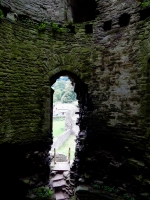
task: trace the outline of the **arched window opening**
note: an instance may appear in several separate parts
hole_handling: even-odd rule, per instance
[[[68,171],[69,173],[69,177],[70,179],[74,178],[72,175],[72,171],[76,165],[76,162],[78,162],[78,159],[79,153],[84,146],[84,139],[86,138],[88,126],[87,116],[89,112],[93,110],[93,107],[92,100],[88,94],[88,89],[87,85],[82,82],[82,80],[73,73],[66,70],[65,70],[56,74],[50,79],[51,91],[51,98],[50,103],[51,101],[50,107],[51,105],[50,114],[50,124],[52,124],[53,118],[54,107],[52,102],[54,101],[55,104],[55,96],[53,96],[55,92],[54,93],[55,87],[54,89],[52,84],[57,83],[57,79],[61,80],[62,79],[70,79],[72,86],[73,84],[74,91],[76,94],[77,104],[74,105],[77,105],[77,110],[73,112],[73,115],[75,119],[74,121],[78,126],[77,136],[75,136],[75,147],[69,142],[69,144],[66,144],[68,153],[68,158],[61,153],[60,154],[59,152],[57,156],[57,150],[52,151],[52,147],[50,152],[51,158],[51,173],[52,175],[54,171],[54,177],[52,178],[59,178],[56,176],[58,176],[62,175],[63,171]],[[74,159],[71,158],[73,162],[72,163],[70,159],[69,161],[69,149],[75,148],[73,154]],[[69,120],[72,116],[72,113],[68,113],[68,116]],[[62,102],[64,100],[65,92],[61,98]],[[54,127],[50,127],[53,135],[53,131]],[[54,138],[53,140],[53,144],[54,144],[55,140]],[[66,90],[69,91],[69,89]],[[65,112],[62,113],[65,114]]]
[[[57,152],[56,157],[57,161],[61,162],[64,161],[64,162],[70,159],[72,163],[74,158],[75,148],[75,143],[76,135],[78,135],[79,129],[79,128],[76,124],[76,123],[78,116],[76,113],[79,111],[78,104],[76,98],[76,93],[74,92],[74,88],[70,80],[67,76],[60,76],[52,86],[51,86],[54,91],[53,98],[53,141],[52,152],[55,149]],[[70,147],[70,158],[68,158],[69,149]]]
[[[96,0],[70,0],[71,9],[72,11],[72,15],[74,22],[78,23],[79,22],[83,22],[87,21],[94,20],[96,16],[96,11],[97,5],[95,1]]]
[[[68,154],[69,148],[71,149],[70,153],[70,157],[71,161],[73,161],[75,153],[75,147],[76,143],[75,142],[77,134],[78,136],[79,131],[85,130],[84,123],[80,123],[82,122],[82,114],[81,110],[83,111],[86,106],[87,108],[87,85],[82,82],[76,75],[70,72],[66,71],[61,71],[63,72],[58,73],[52,77],[50,81],[51,87],[51,118],[50,116],[51,121],[50,124],[53,124],[53,128],[52,126],[51,129],[53,136],[53,146],[52,146],[50,154],[53,155],[54,149],[54,144],[57,140],[58,144],[54,150],[58,149],[56,153],[57,156],[57,152],[61,153],[60,150],[64,153],[64,150],[58,148],[58,146],[61,146],[62,146],[61,141],[65,140],[68,144],[67,138],[69,134],[73,139],[71,143],[70,141],[69,144],[70,145],[66,144],[65,157],[61,154],[62,159],[68,160]],[[60,125],[62,130],[62,131],[64,135],[62,137],[60,134],[60,140],[59,140],[55,139],[54,134],[55,129],[55,125],[58,130]],[[58,159],[62,160],[61,159],[58,154]],[[50,163],[54,163],[53,161]],[[62,126],[63,123],[63,128]]]
[[[82,80],[73,73],[66,70],[64,70],[54,75],[50,80],[50,84],[52,88],[51,91],[51,96],[50,103],[51,101],[50,107],[51,105],[50,114],[50,121],[51,119],[50,125],[53,120],[53,115],[57,115],[57,113],[53,113],[54,111],[52,102],[54,101],[55,104],[55,96],[52,95],[56,93],[55,92],[56,88],[53,87],[54,82],[56,84],[58,80],[66,79],[67,82],[69,78],[73,87],[74,91],[76,94],[77,104],[75,103],[77,106],[76,111],[71,112],[71,113],[68,113],[68,117],[70,120],[71,116],[72,118],[72,112],[76,122],[77,123],[79,127],[78,126],[79,132],[78,130],[77,135],[75,141],[75,148],[74,159],[72,163],[68,158],[68,161],[64,155],[62,154],[57,156],[57,151],[54,150],[54,155],[51,148],[50,154],[52,159],[51,162],[51,174],[53,178],[52,182],[52,187],[57,189],[58,185],[59,185],[63,182],[64,176],[63,172],[65,171],[67,174],[66,178],[71,180],[75,178],[73,174],[74,174],[74,168],[79,159],[79,155],[82,149],[83,151],[84,149],[84,143],[87,135],[88,125],[88,121],[87,116],[89,112],[93,110],[93,107],[92,100],[88,94],[88,89],[87,85],[82,82]],[[59,94],[59,92],[57,93],[59,100],[67,102],[66,101],[66,96],[62,89],[62,95],[60,99]],[[69,147],[72,148],[73,145],[69,142],[69,145],[67,143],[66,145],[69,152]],[[70,85],[64,88],[66,88],[66,92],[67,94],[70,90]],[[65,190],[69,195],[70,197],[70,192],[74,192],[69,189],[69,191],[68,191],[66,186]],[[55,190],[55,194],[57,197],[57,190]],[[72,101],[68,98],[70,103]],[[78,116],[78,120],[75,119],[77,119],[76,115]],[[65,111],[62,113],[65,114]],[[62,88],[62,84],[60,84],[61,86]],[[55,128],[53,126],[53,128],[51,130]],[[54,145],[54,141],[53,139],[53,143]],[[63,191],[61,191],[62,193],[63,195]],[[66,114],[67,116],[67,111]],[[68,157],[69,159],[69,154]],[[65,195],[66,197],[66,192]]]

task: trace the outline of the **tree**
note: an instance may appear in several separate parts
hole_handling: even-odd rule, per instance
[[[70,103],[76,100],[76,94],[74,93],[74,89],[70,81],[70,79],[69,81],[67,77],[65,80],[65,77],[61,77],[63,78],[57,80],[53,85],[52,88],[54,89],[54,93],[53,100],[54,103],[60,101],[63,103]]]
[[[65,89],[66,83],[68,81],[62,80],[57,80],[52,86],[53,89],[56,90],[58,89],[62,91],[63,90]]]
[[[72,96],[72,92],[68,91],[66,92],[65,93],[62,97],[61,100],[62,103],[69,103],[73,102]]]
[[[58,88],[56,91],[55,89],[53,101],[56,102],[61,100],[62,95],[60,90]]]
[[[73,86],[72,86],[70,81],[66,84],[65,91],[65,92],[62,97],[61,100],[62,103],[70,103],[74,101],[75,101],[76,97],[76,93],[75,95],[74,90]]]

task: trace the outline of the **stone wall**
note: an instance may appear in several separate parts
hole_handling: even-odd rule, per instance
[[[76,185],[85,184],[92,188],[96,187],[107,186],[107,189],[114,187],[116,192],[106,192],[104,199],[121,199],[126,193],[130,197],[138,200],[149,199],[150,167],[149,112],[149,86],[150,76],[149,78],[150,57],[149,50],[150,40],[149,29],[150,31],[149,18],[141,21],[140,14],[141,7],[139,1],[127,1],[123,4],[116,0],[112,1],[98,1],[99,16],[94,21],[77,24],[74,23],[76,34],[71,33],[53,34],[50,28],[44,32],[40,32],[33,26],[26,26],[25,24],[17,22],[13,23],[6,20],[1,20],[0,25],[0,74],[1,72],[0,93],[1,97],[0,112],[1,119],[0,126],[0,134],[1,152],[3,152],[3,178],[8,172],[5,168],[5,164],[6,158],[11,155],[11,160],[17,161],[21,156],[24,161],[19,173],[16,170],[15,177],[37,177],[33,174],[40,174],[45,173],[46,178],[39,177],[35,184],[39,184],[40,180],[46,182],[48,173],[44,167],[48,167],[48,152],[53,139],[50,130],[50,90],[50,85],[61,75],[68,74],[74,83],[80,110],[78,123],[80,128],[80,132],[78,136],[76,149],[75,160],[72,170]],[[6,150],[14,148],[19,149],[8,155]],[[124,21],[123,13],[127,13],[126,18],[130,17],[128,23]],[[13,170],[17,168],[19,162],[13,162]],[[34,160],[37,161],[39,168],[33,166]],[[27,171],[26,162],[32,169]],[[98,191],[100,195],[104,192],[100,188]],[[38,160],[34,156],[38,150]],[[89,33],[91,29],[93,25],[93,33]]]
[[[72,108],[71,108],[66,112],[65,121],[65,130],[70,129],[71,129],[72,134],[77,135],[78,135],[79,131],[79,127],[77,124],[76,126],[77,120],[79,117],[78,112],[79,114],[79,108],[75,107],[77,106],[72,106]]]
[[[1,4],[3,7],[8,9],[8,11],[15,13],[18,15],[30,16],[33,19],[39,21],[48,21],[61,22],[67,20],[72,20],[71,11],[69,6],[65,0],[60,1],[58,0],[16,0],[1,0]]]
[[[68,130],[66,131],[60,135],[58,137],[54,138],[53,143],[51,150],[53,151],[55,147],[56,150],[63,145],[63,143],[67,140],[71,133],[71,130]]]

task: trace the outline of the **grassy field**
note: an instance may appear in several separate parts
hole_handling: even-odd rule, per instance
[[[65,142],[57,151],[59,153],[61,153],[67,156],[67,160],[68,158],[68,154],[69,146],[71,149],[71,155],[70,153],[71,160],[73,160],[75,151],[75,147],[76,143],[75,141],[76,137],[75,135],[70,135],[70,136]]]
[[[54,119],[53,117],[53,134],[54,138],[60,135],[64,132],[65,120],[66,119]]]
[[[75,147],[76,143],[75,141],[76,137],[75,135],[70,135],[70,136],[65,142],[57,151],[57,153],[61,153],[67,156],[67,160],[68,158],[68,152],[70,146],[71,151],[70,155],[70,159],[73,160],[75,151]],[[65,120],[66,119],[59,118],[61,119],[57,118],[53,118],[53,134],[54,138],[60,135],[64,132]]]

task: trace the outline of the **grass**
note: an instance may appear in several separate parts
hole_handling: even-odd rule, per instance
[[[75,148],[76,142],[74,141],[76,137],[75,135],[70,135],[70,136],[65,142],[57,151],[59,153],[61,153],[67,156],[68,159],[68,154],[69,146],[71,148],[70,159],[73,160],[74,158]]]
[[[48,188],[50,187],[46,187],[42,186],[42,187],[32,189],[28,191],[27,198],[28,199],[40,200],[44,199],[47,200],[45,199],[49,200],[52,199],[54,193],[53,191]]]
[[[64,143],[57,151],[57,153],[61,153],[67,156],[68,159],[68,154],[69,146],[71,150],[70,153],[70,159],[73,160],[74,158],[75,148],[76,142],[74,141],[76,137],[75,135],[70,135],[70,136]],[[54,138],[60,135],[64,132],[65,123],[65,119],[63,118],[53,118],[53,134]]]
[[[57,119],[57,120],[53,118],[53,134],[54,138],[60,135],[64,132],[65,120],[66,119]]]

